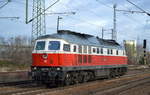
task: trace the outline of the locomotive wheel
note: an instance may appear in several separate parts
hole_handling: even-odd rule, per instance
[[[89,78],[88,77],[88,73],[86,72],[84,72],[83,78],[83,82],[87,82]]]
[[[120,77],[122,75],[121,70],[121,68],[119,68],[118,71],[118,76]]]
[[[74,72],[73,77],[73,84],[78,84],[79,82],[79,77],[77,76],[79,76],[78,72]]]
[[[118,69],[116,69],[118,68],[114,69],[115,77],[118,76]]]
[[[109,78],[114,78],[115,76],[115,70],[114,69],[110,69],[110,73],[108,77]]]
[[[116,76],[116,71],[114,69],[112,72],[112,78],[115,78]]]
[[[65,85],[71,85],[72,83],[72,78],[70,73],[67,73],[65,79]]]
[[[83,74],[80,72],[78,76],[79,83],[82,83],[83,81]]]
[[[91,72],[89,72],[90,79],[88,80],[94,80],[94,74]]]

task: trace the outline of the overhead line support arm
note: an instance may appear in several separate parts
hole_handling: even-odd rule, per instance
[[[44,14],[45,10],[46,11],[58,2],[61,0],[59,0],[55,1],[53,4],[48,7],[42,12],[36,16],[29,20],[28,19],[28,0],[26,0],[26,24],[30,23],[31,22],[38,17],[43,14]]]

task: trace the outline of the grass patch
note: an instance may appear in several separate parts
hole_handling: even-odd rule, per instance
[[[14,63],[7,61],[0,61],[0,66],[3,67],[13,66]]]

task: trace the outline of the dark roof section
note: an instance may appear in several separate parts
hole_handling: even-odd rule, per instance
[[[93,36],[93,35],[79,33],[68,30],[59,30],[58,33],[53,34],[49,35],[42,36],[37,39],[53,38],[63,39],[71,43],[82,45],[86,45],[99,46],[107,47],[118,48],[122,48],[116,41],[112,40],[101,39],[101,38]]]
[[[63,34],[68,34],[69,36],[69,34],[73,35],[84,38],[95,37],[93,36],[88,34],[84,34],[75,32],[68,30],[60,30],[59,29],[58,34],[65,35]]]

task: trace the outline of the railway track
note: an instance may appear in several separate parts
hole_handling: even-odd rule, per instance
[[[98,91],[94,92],[95,94],[93,95],[119,95],[124,92],[138,86],[146,84],[150,82],[150,77],[145,77],[145,78],[134,80],[121,84],[120,84],[115,87],[110,88],[103,91]]]
[[[3,91],[7,91],[16,89],[21,88],[29,87],[33,85],[34,85],[36,84],[31,81],[33,80],[25,80],[27,81],[22,81],[10,82],[0,83],[0,93],[3,92]],[[35,85],[35,87],[36,87],[36,86]],[[0,94],[0,95],[1,95],[2,94]]]
[[[28,81],[26,80],[31,80],[31,78],[32,77],[28,76],[29,71],[15,71],[17,72],[13,71],[15,72],[0,72],[0,86],[4,85],[8,85],[6,84],[10,85],[13,84],[11,85],[16,84],[21,84],[22,81],[22,84],[26,82]]]
[[[13,86],[11,82],[11,85],[7,84],[7,86],[0,87],[0,95],[13,95],[19,93],[33,91],[43,89],[45,89],[45,87],[41,85],[38,85],[32,82],[33,81],[27,81],[29,82],[25,81],[27,82],[21,82],[13,83]]]
[[[32,83],[32,80],[25,80],[23,81],[19,81],[9,82],[5,82],[1,83],[3,82],[0,83],[0,87],[7,86],[12,86],[16,85],[14,86],[22,84]]]
[[[132,73],[134,72],[129,73],[126,75],[119,78],[111,79],[106,79],[98,80],[86,83],[79,84],[68,86],[63,87],[59,87],[55,88],[56,87],[50,88],[48,88],[45,86],[33,84],[31,80],[28,84],[27,82],[23,83],[20,82],[16,83],[6,84],[1,87],[0,88],[0,95],[71,95],[102,95],[106,93],[106,92],[110,92],[106,94],[110,95],[108,94],[112,92],[115,93],[121,93],[123,91],[124,87],[128,87],[124,89],[130,89],[129,84],[130,86],[130,83],[136,83],[131,87],[137,86],[135,85],[139,85],[143,83],[144,83],[144,79],[146,84],[147,81],[148,83],[150,79],[146,77],[146,75],[150,73],[150,72],[146,70],[147,71],[143,73],[143,72],[136,71],[133,75]],[[142,81],[141,83],[137,83],[138,80]],[[140,77],[144,77],[144,78],[140,78]],[[118,82],[118,85],[114,85],[117,84]],[[2,85],[1,83],[0,85]],[[128,85],[126,85],[127,83]],[[114,93],[113,95],[115,95]],[[145,74],[145,77],[144,76]]]
[[[138,76],[137,74],[132,76],[133,75],[129,76],[123,77],[110,80],[100,80],[93,82],[81,84],[73,86],[67,87],[65,87],[61,90],[54,91],[50,92],[42,93],[44,94],[38,94],[41,95],[118,95],[118,93],[120,93],[131,88],[139,85],[142,84],[149,82],[150,82],[150,72],[146,72],[148,73],[140,73]],[[144,78],[141,78],[142,77]],[[115,94],[112,94],[113,93]]]

